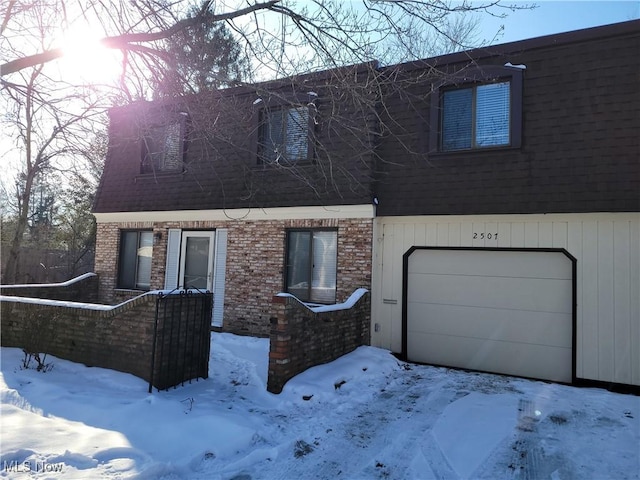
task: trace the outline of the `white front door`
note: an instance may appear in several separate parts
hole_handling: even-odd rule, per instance
[[[212,231],[183,231],[182,234],[179,277],[179,285],[185,289],[192,288],[213,291],[214,251],[214,237],[215,233]]]

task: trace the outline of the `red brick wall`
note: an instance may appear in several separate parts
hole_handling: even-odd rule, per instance
[[[159,322],[153,376],[151,374],[157,295],[143,295],[131,301],[108,310],[93,309],[81,303],[63,302],[47,304],[46,302],[31,303],[32,298],[4,300],[0,302],[2,346],[22,348],[31,353],[46,353],[71,361],[130,373],[151,382],[157,389],[165,389],[184,381],[199,377],[208,378],[208,358],[210,335],[210,316],[200,317],[202,303],[190,302],[181,295],[169,295],[162,301],[167,302],[177,301],[182,308],[179,315],[175,314],[173,306],[165,307],[170,314],[168,319]],[[171,321],[183,326],[179,329],[171,328]],[[209,297],[206,305],[212,304]],[[160,318],[164,314],[160,307]]]
[[[362,345],[369,343],[370,307],[370,296],[367,292],[351,309],[320,313],[314,313],[293,299],[284,297],[273,297],[274,315],[271,320],[270,349],[267,390],[273,393],[280,393],[286,382],[296,375],[313,366],[330,362]]]
[[[148,381],[150,372],[156,297],[151,294],[135,300],[119,308],[108,311],[92,310],[83,308],[4,301],[0,302],[1,312],[2,346],[17,347],[40,353],[48,353],[57,357],[94,366],[113,369],[133,374]]]
[[[100,300],[106,303],[117,303],[138,293],[116,289],[119,234],[121,229],[151,229],[162,237],[154,240],[151,281],[151,289],[164,289],[165,262],[168,228],[190,229],[228,229],[227,259],[223,331],[260,336],[268,336],[270,332],[269,319],[272,315],[272,296],[283,290],[283,284],[286,228],[338,228],[338,240],[337,302],[343,302],[357,287],[371,288],[372,239],[372,219],[324,219],[319,220],[217,221],[147,222],[98,223],[95,267],[100,279]]]

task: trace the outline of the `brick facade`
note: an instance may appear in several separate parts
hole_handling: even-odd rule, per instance
[[[117,289],[118,255],[120,231],[124,229],[151,229],[155,232],[152,260],[151,289],[164,289],[166,248],[169,229],[202,230],[227,229],[228,235],[223,331],[261,336],[268,336],[270,332],[269,320],[272,316],[272,296],[283,290],[284,278],[286,230],[290,228],[338,228],[337,302],[344,301],[357,287],[371,288],[372,239],[373,219],[330,219],[306,220],[224,221],[142,222],[98,223],[95,270],[100,279],[100,300],[105,303],[118,303],[141,292]]]

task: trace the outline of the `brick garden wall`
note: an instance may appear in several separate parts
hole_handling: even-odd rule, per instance
[[[89,302],[97,296],[98,277],[94,274],[86,274],[71,281],[53,285],[3,286],[0,298],[0,325],[2,346],[22,348],[31,353],[46,353],[71,361],[130,373],[153,383],[160,390],[197,377],[207,378],[210,340],[211,306],[211,293],[205,296],[189,294],[163,295],[161,303],[157,294],[141,295],[125,303],[111,307]],[[154,339],[154,331],[157,327],[158,341],[151,375]],[[160,319],[156,327],[156,311]]]
[[[95,269],[100,279],[99,291],[100,301],[104,303],[118,303],[142,292],[117,289],[118,254],[120,229],[150,229],[155,233],[152,261],[151,289],[164,289],[165,264],[168,230],[172,228],[187,230],[212,230],[218,228],[228,228],[226,279],[223,331],[266,337],[271,333],[269,320],[272,316],[272,296],[283,289],[286,232],[287,228],[338,228],[338,253],[337,302],[343,301],[358,287],[371,288],[372,231],[373,219],[321,219],[323,220],[214,221],[137,222],[98,223]]]
[[[10,285],[0,285],[0,295],[62,300],[69,301],[93,303],[98,302],[98,277],[94,274],[84,274],[84,275],[63,283],[55,284]]]
[[[103,367],[132,374],[149,381],[155,311],[156,295],[144,295],[116,308],[108,310],[97,310],[72,306],[69,302],[58,305],[52,305],[40,303],[28,303],[29,299],[6,300],[14,297],[5,297],[0,303],[1,312],[2,346],[24,348],[34,352],[46,353],[75,362],[83,363],[89,366]]]
[[[362,345],[369,344],[370,308],[370,296],[367,292],[351,309],[320,313],[314,313],[291,297],[274,297],[272,307],[274,315],[271,319],[270,349],[267,390],[273,393],[280,393],[286,382],[296,375],[313,366],[330,362]]]

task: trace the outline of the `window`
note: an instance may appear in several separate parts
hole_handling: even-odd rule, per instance
[[[149,231],[122,231],[120,241],[119,269],[118,276],[118,288],[137,289],[147,290],[150,288],[151,266],[153,239],[153,232]]]
[[[320,303],[335,303],[336,293],[337,251],[337,231],[317,230],[293,230],[288,232],[287,241],[286,290],[302,301]]]
[[[438,90],[438,102],[432,102],[431,113],[431,126],[438,126],[432,129],[430,138],[433,151],[448,152],[504,147],[520,147],[521,138],[522,70],[516,68],[498,67],[479,68],[474,72],[467,72],[462,85],[451,86],[443,85]]]
[[[147,131],[142,141],[142,158],[141,173],[158,173],[162,172],[179,173],[183,171],[184,151],[184,120],[180,119],[163,124],[151,126]]]
[[[510,82],[497,83],[444,91],[442,97],[442,150],[447,151],[474,148],[509,145],[510,139],[509,131],[510,99]]]
[[[260,111],[260,122],[258,134],[258,154],[260,163],[274,163],[290,165],[306,161],[310,158],[309,145],[309,109],[306,105],[286,108],[264,109]]]

